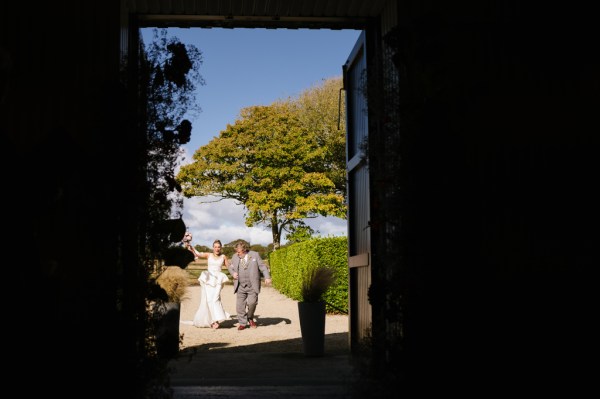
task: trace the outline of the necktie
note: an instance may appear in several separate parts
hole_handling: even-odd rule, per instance
[[[243,269],[246,270],[247,268],[247,263],[245,258],[241,258],[240,260],[240,264]]]

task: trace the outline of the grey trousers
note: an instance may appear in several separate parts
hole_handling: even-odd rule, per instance
[[[236,304],[236,308],[238,321],[240,325],[247,325],[249,319],[254,319],[254,313],[258,303],[258,293],[255,292],[252,287],[244,287],[240,285],[237,291]]]

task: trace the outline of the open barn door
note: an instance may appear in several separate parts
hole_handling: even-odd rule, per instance
[[[368,138],[368,123],[366,91],[366,62],[365,31],[359,37],[346,63],[343,67],[346,98],[346,126],[347,130],[346,143],[348,215],[348,254],[349,276],[349,320],[350,342],[352,349],[357,348],[356,344],[369,335],[372,319],[371,306],[368,300],[368,290],[371,283],[370,240],[369,222],[370,218],[370,200],[368,165],[366,146]]]

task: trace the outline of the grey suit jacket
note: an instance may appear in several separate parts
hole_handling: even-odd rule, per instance
[[[270,279],[270,273],[268,267],[257,252],[253,251],[248,251],[248,271],[249,271],[253,289],[256,293],[260,293],[261,285],[260,279],[262,274],[264,277]],[[235,272],[239,274],[238,270],[239,270],[240,259],[237,254],[233,254],[228,269],[231,274]],[[234,292],[237,292],[239,285],[239,279],[234,279]]]

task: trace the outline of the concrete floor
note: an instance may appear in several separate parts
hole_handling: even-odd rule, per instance
[[[351,398],[354,371],[349,354],[326,354],[321,357],[307,357],[302,353],[270,353],[215,351],[206,351],[181,356],[171,362],[171,386],[174,391],[173,399],[206,398],[296,398],[300,399],[319,398],[327,398],[334,399]]]

